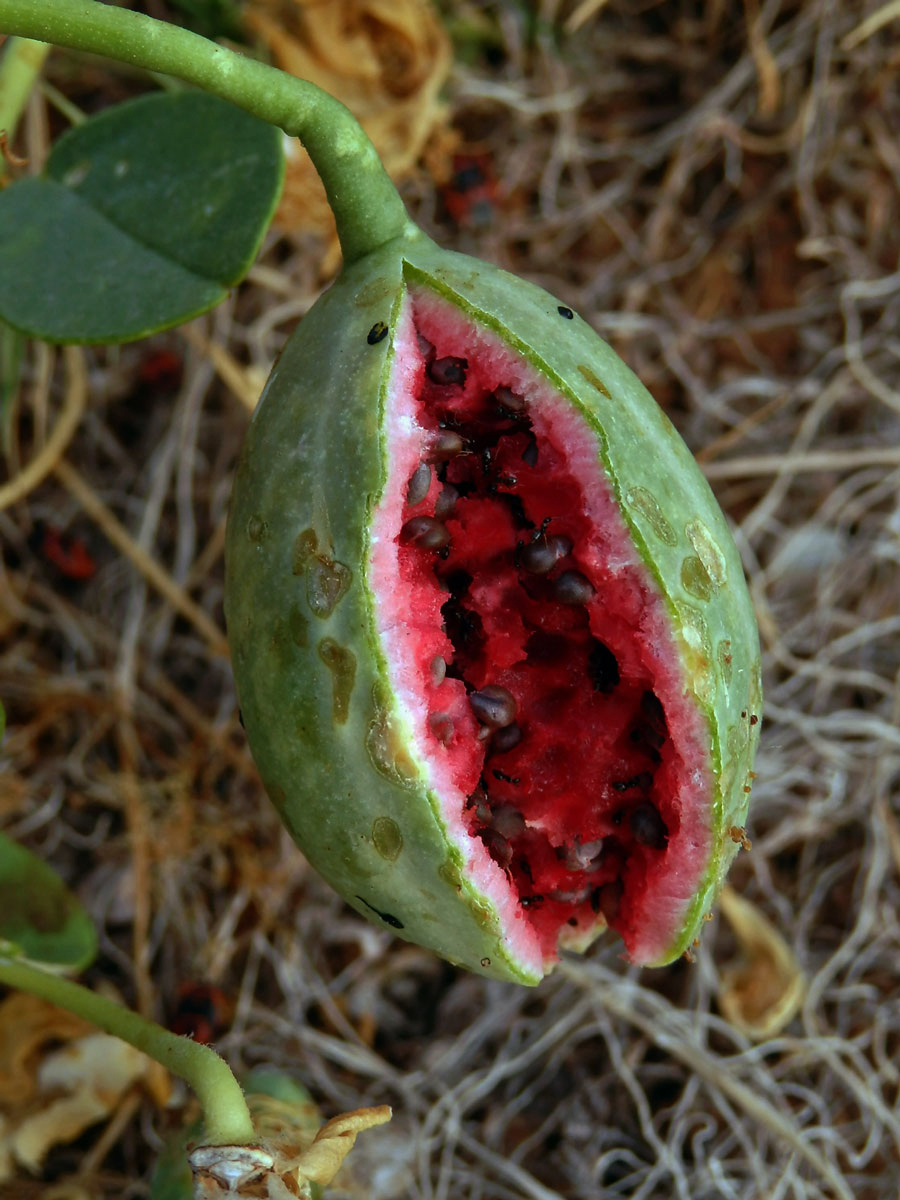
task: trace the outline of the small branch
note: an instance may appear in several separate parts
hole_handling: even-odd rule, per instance
[[[89,0],[0,0],[0,31],[102,55],[150,70],[172,75],[231,102],[301,140],[322,180],[335,217],[345,262],[353,262],[395,238],[413,232],[415,228],[371,141],[345,106],[314,85],[232,51],[181,28],[124,8]]]
[[[40,997],[86,1020],[147,1054],[187,1083],[197,1094],[204,1112],[204,1140],[207,1145],[255,1145],[258,1137],[242,1091],[228,1065],[209,1047],[173,1033],[81,985],[24,962],[0,956],[0,983]]]

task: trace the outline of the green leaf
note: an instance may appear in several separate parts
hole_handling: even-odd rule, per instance
[[[54,146],[43,177],[21,180],[0,193],[0,316],[16,328],[54,342],[117,342],[131,340],[179,323],[212,308],[249,269],[273,213],[284,173],[280,131],[213,96],[187,92],[173,95],[153,94],[112,108],[65,134]]]
[[[97,949],[97,933],[92,921],[76,897],[47,864],[4,834],[0,832],[0,947],[4,953],[24,957],[38,965],[74,971],[81,970],[94,959]]]
[[[9,453],[14,415],[18,398],[21,362],[27,339],[19,332],[0,320],[0,450],[5,454]],[[2,732],[2,721],[0,721],[0,732]]]

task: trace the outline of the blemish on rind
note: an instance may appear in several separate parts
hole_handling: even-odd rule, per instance
[[[393,292],[394,286],[388,279],[377,279],[371,281],[361,288],[354,298],[353,304],[358,307],[368,307],[383,300]]]
[[[356,659],[354,654],[331,638],[323,638],[318,645],[319,656],[328,668],[332,676],[333,704],[333,719],[338,724],[345,724],[349,714],[349,705],[355,680],[356,668]]]
[[[448,858],[439,868],[438,874],[441,880],[460,893],[462,889],[462,875],[458,865]]]
[[[259,543],[263,541],[268,531],[268,525],[259,515],[252,515],[248,520],[246,528],[247,536],[250,541],[254,543]]]
[[[714,588],[721,588],[727,581],[727,563],[724,555],[706,526],[698,519],[687,523],[685,531],[694,550],[701,562]]]
[[[288,613],[288,628],[291,639],[298,648],[305,648],[308,644],[308,620],[296,603],[290,609]]]
[[[398,825],[391,817],[383,816],[375,819],[372,828],[372,841],[377,852],[382,858],[392,862],[397,860],[403,848],[403,838]]]
[[[337,605],[349,588],[352,577],[350,569],[342,563],[322,557],[317,557],[309,564],[307,576],[307,597],[310,608],[315,616],[321,619],[329,618]]]
[[[295,540],[293,558],[293,574],[298,575],[302,574],[309,564],[316,551],[318,543],[317,535],[311,527],[299,533]]]
[[[723,639],[718,642],[717,649],[717,658],[721,674],[724,682],[726,686],[731,684],[733,672],[733,662],[731,650],[731,641],[728,639]]]
[[[630,489],[625,493],[626,503],[644,517],[660,541],[670,546],[674,546],[678,543],[675,531],[665,517],[657,500],[649,490],[643,487],[638,486]]]
[[[313,615],[321,619],[328,619],[349,588],[352,580],[352,573],[346,565],[337,561],[330,555],[318,549],[318,537],[311,527],[298,534],[294,544],[292,572],[298,576],[307,572],[307,599]]]
[[[746,752],[748,741],[748,729],[743,723],[736,723],[730,727],[727,737],[727,745],[729,754],[736,759],[741,757]]]
[[[707,572],[699,556],[691,555],[683,559],[680,572],[682,585],[689,594],[702,601],[706,602],[712,599],[715,589],[714,585]]]
[[[494,914],[492,910],[485,905],[480,904],[474,900],[469,901],[469,907],[476,922],[482,929],[490,929],[494,923]]]
[[[578,364],[577,369],[584,379],[607,399],[612,399],[611,394],[604,383],[599,378],[589,367],[583,364]]]
[[[405,927],[400,920],[389,913],[381,911],[357,894],[356,898],[384,922],[391,927],[395,929],[401,930]]]
[[[702,614],[690,604],[678,603],[677,612],[681,627],[680,632],[685,648],[685,658],[686,672],[699,699],[704,703],[711,703],[715,692],[715,681],[712,675],[712,649],[708,626]]]
[[[418,778],[418,771],[409,755],[403,740],[398,737],[386,706],[381,702],[377,685],[373,690],[374,713],[365,737],[365,746],[371,762],[377,772],[392,782],[410,790]]]

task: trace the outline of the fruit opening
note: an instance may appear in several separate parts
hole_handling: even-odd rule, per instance
[[[599,462],[596,435],[572,404],[499,338],[426,289],[417,289],[395,335],[395,364],[387,415],[390,450],[389,482],[375,515],[371,577],[392,683],[411,724],[414,740],[473,881],[496,903],[515,954],[544,963],[556,958],[559,945],[583,946],[605,923],[620,932],[633,961],[654,961],[670,944],[706,863],[709,848],[706,734],[694,704],[684,694],[682,672],[662,600],[630,538]]]

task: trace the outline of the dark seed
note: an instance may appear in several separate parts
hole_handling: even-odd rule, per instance
[[[445,745],[449,745],[452,741],[454,734],[454,724],[452,718],[446,713],[440,712],[430,714],[428,720],[429,728],[439,742]]]
[[[447,672],[447,665],[446,661],[442,656],[438,655],[433,658],[430,665],[431,678],[434,685],[439,686],[445,679]]]
[[[591,896],[591,906],[595,913],[602,913],[608,924],[618,917],[624,887],[621,880],[613,880],[595,889]]]
[[[545,897],[541,894],[534,894],[536,895],[521,897],[520,900],[521,907],[528,907],[540,904],[544,901]]]
[[[574,316],[573,310],[566,306],[561,305],[556,309],[560,315],[566,319],[572,320]]]
[[[369,345],[373,345],[382,341],[387,335],[389,331],[388,325],[383,322],[377,322],[370,330],[367,336],[367,341]]]
[[[496,731],[491,742],[491,753],[504,753],[516,747],[522,741],[522,732],[520,726],[515,722]]]
[[[532,434],[531,439],[523,452],[521,457],[523,462],[530,467],[536,467],[538,459],[538,447],[536,438]]]
[[[439,519],[444,520],[453,514],[455,507],[460,495],[459,491],[452,484],[445,484],[442,490],[438,495],[435,506],[435,516]]]
[[[432,439],[429,445],[427,456],[429,462],[445,462],[457,457],[465,451],[465,441],[459,433],[449,429],[441,429]]]
[[[525,831],[525,820],[521,813],[510,805],[501,805],[494,810],[491,816],[491,825],[503,838],[512,839]]]
[[[654,727],[664,732],[666,728],[665,713],[661,702],[654,692],[648,690],[643,693],[641,699],[641,710],[643,714]]]
[[[629,814],[629,826],[635,839],[640,844],[655,849],[661,850],[666,848],[668,844],[668,830],[658,810],[651,803],[647,802],[636,806]]]
[[[406,543],[415,545],[421,548],[431,550],[438,550],[449,545],[450,536],[446,526],[436,519],[425,516],[418,516],[410,519],[403,525],[400,532],[401,540]]]
[[[647,790],[652,785],[653,777],[650,772],[641,772],[641,773],[628,779],[621,781],[613,781],[612,786],[613,790],[621,793],[633,789]]]
[[[491,771],[493,775],[498,781],[506,782],[517,786],[521,781],[519,777],[515,777],[511,776],[499,769],[495,769]]]
[[[599,640],[595,640],[593,647],[588,656],[588,674],[595,691],[605,694],[611,693],[620,681],[620,674],[617,660],[611,650]]]
[[[468,697],[470,705],[477,719],[484,725],[490,728],[498,729],[510,726],[515,720],[517,709],[517,703],[511,692],[499,685],[488,685],[479,691],[472,692]]]
[[[526,407],[526,402],[524,397],[514,392],[509,388],[500,386],[494,391],[494,397],[498,403],[506,412],[516,414],[523,412]]]
[[[441,608],[445,633],[457,651],[475,658],[483,641],[483,628],[479,614],[467,608],[462,604],[451,598]],[[455,669],[452,673],[453,677],[462,677],[455,672],[464,664],[456,664]]]
[[[594,594],[594,588],[588,579],[580,572],[576,570],[566,570],[554,581],[553,590],[554,599],[561,603],[573,606],[588,604]]]
[[[572,541],[563,535],[552,535],[548,537],[542,533],[524,546],[520,555],[520,561],[522,566],[531,573],[539,575],[547,574],[559,560],[569,554],[572,549]]]
[[[512,860],[512,848],[507,839],[491,828],[479,830],[479,835],[486,846],[491,857],[501,868],[506,869]]]
[[[590,870],[601,853],[603,848],[603,839],[598,839],[583,844],[577,834],[573,843],[565,848],[564,857],[566,869],[573,872],[577,872]]]
[[[407,502],[412,506],[419,504],[427,495],[431,482],[431,469],[427,462],[422,462],[417,468],[410,479],[407,491]]]
[[[444,585],[453,597],[460,598],[466,594],[473,581],[473,577],[466,571],[461,569],[457,569],[449,572],[445,577],[443,581]]]
[[[427,364],[427,372],[430,379],[435,383],[441,386],[465,384],[468,364],[466,359],[452,356],[447,356],[439,359],[435,359]]]

